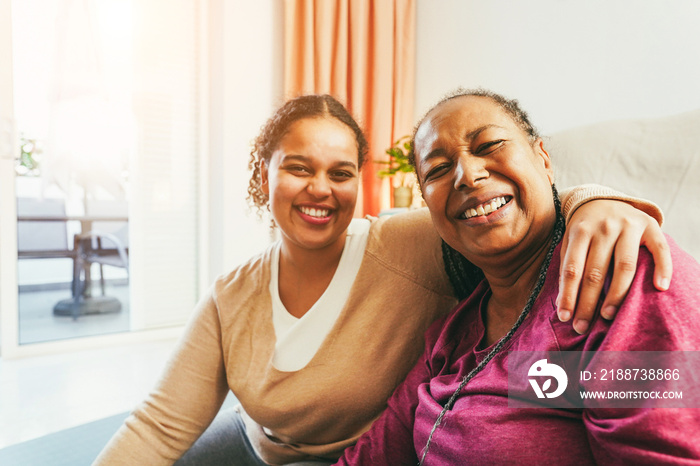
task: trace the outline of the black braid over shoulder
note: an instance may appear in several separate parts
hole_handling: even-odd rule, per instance
[[[484,279],[484,275],[481,269],[474,265],[461,254],[442,240],[442,252],[445,270],[448,276],[456,297],[460,301],[469,296],[480,282]]]
[[[561,204],[556,187],[552,184],[552,190],[556,216],[555,224],[553,230],[553,236],[551,245],[540,268],[539,274],[535,285],[529,296],[526,304],[518,318],[508,333],[501,338],[494,346],[487,356],[471,371],[463,378],[460,384],[450,397],[438,416],[431,430],[418,465],[422,466],[429,450],[434,433],[440,425],[446,412],[452,408],[461,391],[468,382],[484,368],[487,364],[505,345],[512,337],[529,313],[545,282],[546,274],[556,247],[561,240],[565,231],[565,221],[561,211]]]

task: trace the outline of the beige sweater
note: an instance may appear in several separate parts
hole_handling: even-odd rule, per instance
[[[172,357],[161,380],[148,398],[134,411],[98,458],[95,464],[171,464],[181,456],[213,420],[230,388],[244,407],[249,437],[266,462],[280,464],[312,457],[335,459],[365,431],[384,409],[388,397],[414,364],[423,349],[423,333],[433,320],[449,311],[456,302],[443,268],[440,241],[433,228],[427,209],[372,220],[369,239],[361,267],[348,300],[335,325],[315,356],[307,366],[297,372],[280,372],[271,365],[275,342],[269,291],[271,248],[219,279],[199,304],[178,348]],[[623,198],[660,219],[658,208],[599,187],[592,187],[562,196],[567,214],[591,196]]]

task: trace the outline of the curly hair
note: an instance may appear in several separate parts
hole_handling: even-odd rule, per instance
[[[490,99],[500,106],[528,136],[532,142],[541,137],[539,132],[530,121],[527,112],[521,108],[517,99],[509,99],[500,94],[482,88],[470,89],[457,88],[445,96],[425,113],[414,127],[411,139],[411,149],[408,155],[410,163],[415,167],[415,152],[414,152],[416,132],[431,112],[445,103],[456,98],[468,96],[485,97]]]
[[[248,166],[252,173],[249,183],[247,200],[251,207],[257,208],[258,214],[262,214],[264,210],[269,209],[269,196],[262,191],[261,184],[260,160],[268,162],[282,139],[287,133],[294,122],[307,118],[333,117],[350,128],[355,136],[358,154],[358,170],[362,167],[368,151],[368,143],[362,130],[345,106],[335,98],[326,94],[322,95],[312,94],[293,98],[284,103],[268,120],[263,126],[253,145],[250,155]]]

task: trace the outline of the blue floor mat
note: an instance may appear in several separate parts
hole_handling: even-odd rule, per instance
[[[120,414],[51,434],[32,440],[0,449],[0,465],[7,466],[84,466],[89,466],[130,413],[126,412]]]
[[[89,466],[128,416],[129,411],[116,415],[21,443],[0,449],[0,466]],[[222,410],[232,408],[238,403],[230,391],[221,408]]]

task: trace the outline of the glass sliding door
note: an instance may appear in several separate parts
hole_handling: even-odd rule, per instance
[[[130,322],[128,205],[130,201],[129,160],[135,146],[134,135],[135,119],[132,111],[133,53],[132,21],[129,3],[95,0],[24,0],[13,2],[13,33],[14,101],[20,152],[15,168],[15,192],[17,201],[18,295],[19,344],[26,344],[108,333],[129,331]]]
[[[202,96],[200,26],[201,4],[196,0],[172,3],[164,0],[0,0],[12,8],[12,83],[0,82],[13,100],[14,153],[11,167],[4,166],[3,182],[13,175],[12,201],[16,232],[13,254],[0,256],[6,269],[9,258],[16,260],[15,300],[2,301],[14,308],[18,345],[182,325],[197,300],[199,173]]]

